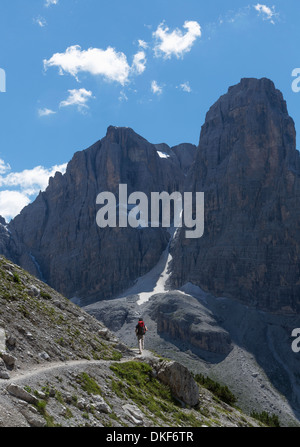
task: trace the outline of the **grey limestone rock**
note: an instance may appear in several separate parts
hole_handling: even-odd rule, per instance
[[[156,145],[150,143],[129,128],[121,128],[109,126],[106,136],[86,150],[76,152],[68,165],[65,175],[58,173],[50,179],[48,188],[38,196],[34,202],[23,209],[21,213],[7,225],[9,232],[3,227],[3,233],[13,239],[15,246],[13,260],[31,273],[42,279],[65,296],[80,305],[85,305],[101,299],[107,299],[121,292],[134,282],[136,278],[146,273],[157,263],[168,242],[169,236],[165,228],[148,228],[136,229],[129,226],[125,228],[99,228],[95,220],[99,207],[96,203],[97,194],[104,191],[112,192],[118,198],[120,184],[127,184],[128,195],[136,191],[144,192],[150,199],[151,192],[172,192],[182,189],[184,178],[180,160],[172,149],[167,149],[170,155],[166,158],[160,158]],[[188,152],[189,157],[185,162],[185,170],[196,148],[191,145],[181,147],[181,153]]]
[[[154,367],[157,373],[157,378],[162,382],[170,387],[173,396],[185,404],[192,407],[197,405],[199,402],[199,390],[198,386],[196,382],[187,368],[183,365],[175,361],[167,361],[165,360],[161,362],[160,361],[155,364]]]
[[[196,158],[185,184],[185,190],[205,192],[205,234],[199,239],[185,239],[183,230],[172,247],[172,282],[174,287],[179,287],[188,281],[217,296],[228,296],[264,310],[286,312],[300,312],[300,262],[300,159],[296,146],[294,122],[288,113],[286,103],[280,91],[276,89],[272,81],[266,78],[258,79],[248,78],[230,88],[209,110],[202,128]]]

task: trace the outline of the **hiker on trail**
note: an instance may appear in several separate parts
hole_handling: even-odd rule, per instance
[[[144,349],[144,337],[147,330],[147,328],[142,318],[140,318],[138,323],[136,326],[135,331],[138,341],[139,353],[142,354],[142,350]]]

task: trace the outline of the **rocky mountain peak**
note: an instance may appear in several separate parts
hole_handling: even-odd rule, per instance
[[[35,275],[44,280],[69,298],[82,305],[95,300],[111,297],[125,289],[156,264],[167,245],[169,236],[166,229],[160,228],[135,229],[131,228],[98,228],[96,221],[96,215],[99,208],[96,203],[97,195],[104,190],[118,195],[119,184],[127,184],[129,194],[135,191],[142,191],[150,197],[151,191],[176,191],[182,189],[186,170],[192,162],[195,149],[194,145],[183,145],[180,149],[176,149],[178,156],[169,147],[169,153],[165,158],[161,158],[156,145],[149,142],[129,128],[109,126],[105,136],[87,149],[76,152],[68,164],[65,175],[57,174],[50,180],[48,188],[43,192],[9,224],[9,249],[6,249],[8,236],[3,229],[3,253]],[[185,152],[188,160],[182,162]]]
[[[38,347],[34,353],[37,360],[49,361],[62,353],[52,341],[57,338],[62,342],[65,324],[75,326],[79,344],[94,321],[85,319],[73,303],[78,304],[110,328],[124,341],[131,343],[135,334],[129,332],[138,316],[142,313],[149,329],[149,345],[189,364],[207,371],[213,366],[214,374],[229,379],[245,403],[251,390],[251,406],[283,410],[289,423],[299,411],[297,377],[298,365],[291,347],[291,329],[299,326],[300,268],[300,174],[299,155],[295,143],[295,129],[282,95],[270,80],[245,78],[219,99],[209,110],[202,128],[198,148],[186,143],[171,147],[164,143],[152,144],[128,128],[109,126],[106,135],[89,148],[75,153],[64,175],[57,174],[50,180],[48,188],[8,224],[0,220],[0,252],[44,281],[34,280],[35,287],[27,287],[28,274],[5,259],[2,271],[0,266],[3,308],[0,325],[0,342],[7,327],[11,327],[18,343],[11,344],[14,338],[9,336],[9,349],[15,347],[27,353],[22,359],[29,360],[33,332],[41,325],[43,337],[37,333]],[[128,192],[177,191],[205,192],[205,234],[199,239],[185,239],[185,228],[101,228],[96,225],[96,196],[103,191],[116,192],[120,183],[128,184]],[[13,326],[17,320],[31,329],[26,344],[18,327]],[[166,374],[173,376],[173,365],[155,373],[161,380]],[[71,342],[66,337],[63,354],[69,353]],[[97,364],[96,375],[103,379],[103,369]],[[55,294],[59,292],[71,300],[61,301]],[[174,365],[179,378],[183,377],[182,368]],[[286,396],[293,409],[287,408],[282,396]],[[53,315],[57,315],[54,326],[49,329]],[[270,379],[272,387],[268,387],[264,372]],[[63,382],[71,392],[73,383]],[[123,411],[118,417],[127,424]],[[231,374],[242,367],[243,374]],[[58,291],[53,294],[45,283]],[[7,392],[21,391],[13,386]],[[144,418],[133,417],[145,425]],[[3,373],[8,374],[2,361]],[[95,346],[91,343],[91,355]],[[94,399],[87,404],[95,405]]]
[[[109,126],[105,136],[89,148],[75,153],[64,175],[57,175],[51,180],[47,189],[3,230],[3,253],[32,273],[43,277],[51,285],[69,298],[78,298],[81,304],[115,296],[152,268],[158,261],[169,240],[167,230],[160,228],[133,229],[129,228],[99,229],[96,224],[96,197],[102,191],[117,192],[120,183],[128,184],[128,194],[134,191],[142,191],[149,195],[153,191],[197,191],[205,193],[205,233],[200,239],[185,240],[182,233],[172,244],[173,255],[172,280],[175,288],[189,281],[215,294],[224,294],[264,309],[294,311],[298,309],[300,292],[299,286],[300,267],[298,262],[300,242],[300,170],[299,153],[296,149],[294,123],[287,110],[286,103],[281,93],[270,79],[244,78],[218,99],[208,112],[201,130],[199,146],[183,144],[171,148],[165,144],[152,144],[129,128]]]
[[[106,134],[104,138],[109,140],[110,142],[120,144],[124,138],[127,139],[127,138],[144,139],[136,133],[132,128],[128,127],[123,127],[110,125],[107,129]]]
[[[260,176],[268,163],[270,169],[279,169],[284,159],[295,162],[297,157],[296,148],[296,136],[293,119],[288,115],[286,103],[280,91],[276,89],[272,81],[265,78],[260,79],[244,78],[240,83],[229,88],[227,93],[219,98],[209,110],[201,130],[199,145],[200,151],[199,157],[205,158],[207,167],[213,168],[230,158],[231,163],[238,158],[241,165],[254,177]],[[278,175],[278,172],[273,172],[273,175]],[[235,164],[234,169],[238,168]]]
[[[299,201],[300,183],[299,154],[296,149],[294,122],[288,114],[286,104],[282,95],[269,79],[241,79],[239,84],[230,88],[209,110],[201,130],[200,140],[196,158],[185,187],[193,191],[205,191],[205,234],[201,239],[192,241],[182,239],[174,248],[173,279],[177,286],[189,281],[217,295],[224,294],[265,309],[294,311],[298,310],[300,292],[298,282],[300,273],[298,260],[299,254]]]

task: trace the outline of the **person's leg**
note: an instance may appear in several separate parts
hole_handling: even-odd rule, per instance
[[[140,336],[138,336],[138,341],[139,351],[141,355],[142,353],[142,337]]]

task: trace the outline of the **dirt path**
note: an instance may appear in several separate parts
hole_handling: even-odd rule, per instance
[[[50,385],[50,387],[62,394],[71,395],[74,391],[73,385],[78,375],[85,372],[96,380],[102,390],[108,394],[111,403],[123,413],[122,406],[127,402],[123,402],[116,396],[112,395],[111,391],[107,385],[107,379],[112,373],[110,369],[111,364],[116,363],[122,363],[134,360],[141,360],[154,356],[150,351],[144,351],[143,355],[139,355],[137,349],[132,349],[132,355],[128,355],[119,360],[90,360],[84,359],[78,360],[47,362],[36,365],[31,365],[26,369],[10,371],[10,379],[0,379],[0,427],[15,427],[44,426],[45,422],[43,418],[39,414],[32,410],[32,406],[28,405],[24,399],[7,388],[12,384],[24,390],[25,386],[33,390],[42,390],[44,386]],[[56,423],[62,425],[68,422],[65,418],[65,413],[66,408],[56,399],[51,399],[47,407],[52,415],[55,415]],[[75,425],[82,426],[87,422],[80,407],[72,407],[73,414],[72,419]],[[93,400],[93,397],[90,403],[89,398],[82,392],[79,386],[78,392],[79,400],[85,402],[84,405],[89,405]]]
[[[139,359],[152,357],[153,355],[150,351],[144,350],[143,354],[139,355],[137,349],[132,349],[133,352],[137,352],[135,356],[125,357],[117,361],[115,360],[88,360],[84,359],[80,360],[72,360],[64,362],[57,362],[45,363],[41,365],[35,365],[31,366],[28,370],[16,370],[10,372],[10,379],[0,379],[0,391],[7,387],[11,383],[17,384],[30,379],[37,379],[45,377],[48,373],[55,373],[59,374],[62,370],[69,369],[82,366],[94,366],[109,365],[116,362],[122,363],[134,360],[135,359]]]

